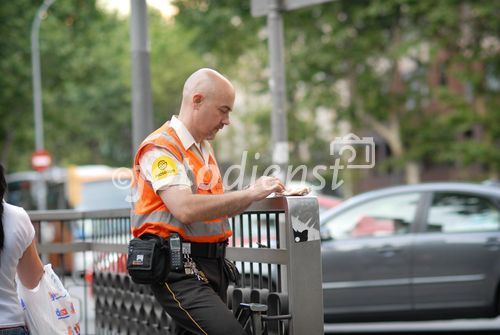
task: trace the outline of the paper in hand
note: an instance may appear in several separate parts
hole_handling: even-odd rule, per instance
[[[297,188],[293,189],[288,189],[280,195],[287,196],[302,196],[307,195],[311,191],[309,187],[304,186],[302,187]]]

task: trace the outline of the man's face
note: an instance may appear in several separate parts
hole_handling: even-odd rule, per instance
[[[233,88],[226,85],[220,85],[213,93],[205,97],[199,107],[199,127],[204,139],[210,140],[214,139],[218,131],[230,124],[229,115],[233,108],[235,96]]]

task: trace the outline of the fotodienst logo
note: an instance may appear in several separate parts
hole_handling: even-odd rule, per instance
[[[264,167],[256,163],[264,156],[259,153],[255,153],[251,164],[249,157],[249,152],[245,150],[242,153],[240,162],[227,167],[222,175],[222,182],[226,191],[242,189],[246,186],[254,183],[261,176],[285,176],[283,181],[287,186],[291,183],[311,185],[312,191],[323,191],[326,187],[334,191],[343,185],[344,181],[340,176],[339,171],[349,169],[369,169],[375,167],[375,140],[371,137],[359,137],[352,132],[344,136],[335,138],[329,145],[330,152],[321,164],[317,164],[312,167],[305,165],[288,165],[285,172],[280,165],[272,164]],[[131,192],[125,201],[134,202],[140,196],[145,185],[142,179],[132,188],[132,169],[120,168],[113,173],[113,183],[118,189],[130,188]],[[182,170],[173,169],[166,178],[177,180]],[[210,167],[199,169],[199,176],[195,176],[194,180],[204,180],[203,176]],[[196,187],[205,189],[214,185],[206,185],[202,183]],[[219,182],[219,178],[210,178],[209,183]],[[160,169],[165,170],[166,164],[162,164]],[[331,180],[331,184],[327,185],[326,179]],[[331,178],[324,178],[330,174]],[[263,171],[260,175],[257,171]]]

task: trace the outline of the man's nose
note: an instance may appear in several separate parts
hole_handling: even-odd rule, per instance
[[[230,121],[229,116],[225,117],[224,117],[222,121],[222,122],[225,126],[230,125]]]

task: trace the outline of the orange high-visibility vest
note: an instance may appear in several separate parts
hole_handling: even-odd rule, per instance
[[[179,138],[168,122],[148,136],[139,147],[134,160],[134,176],[133,193],[134,203],[132,208],[131,219],[132,232],[135,237],[148,233],[155,234],[167,238],[171,232],[177,232],[184,240],[194,242],[221,242],[227,240],[232,234],[227,217],[220,218],[203,222],[182,223],[173,216],[167,206],[155,192],[151,184],[140,171],[139,161],[143,153],[154,147],[163,148],[176,157],[183,165],[192,184],[191,188],[194,194],[223,194],[224,190],[221,175],[212,151],[210,152],[208,166],[204,162],[200,155],[189,150],[185,150]],[[176,173],[172,169],[169,173]]]

